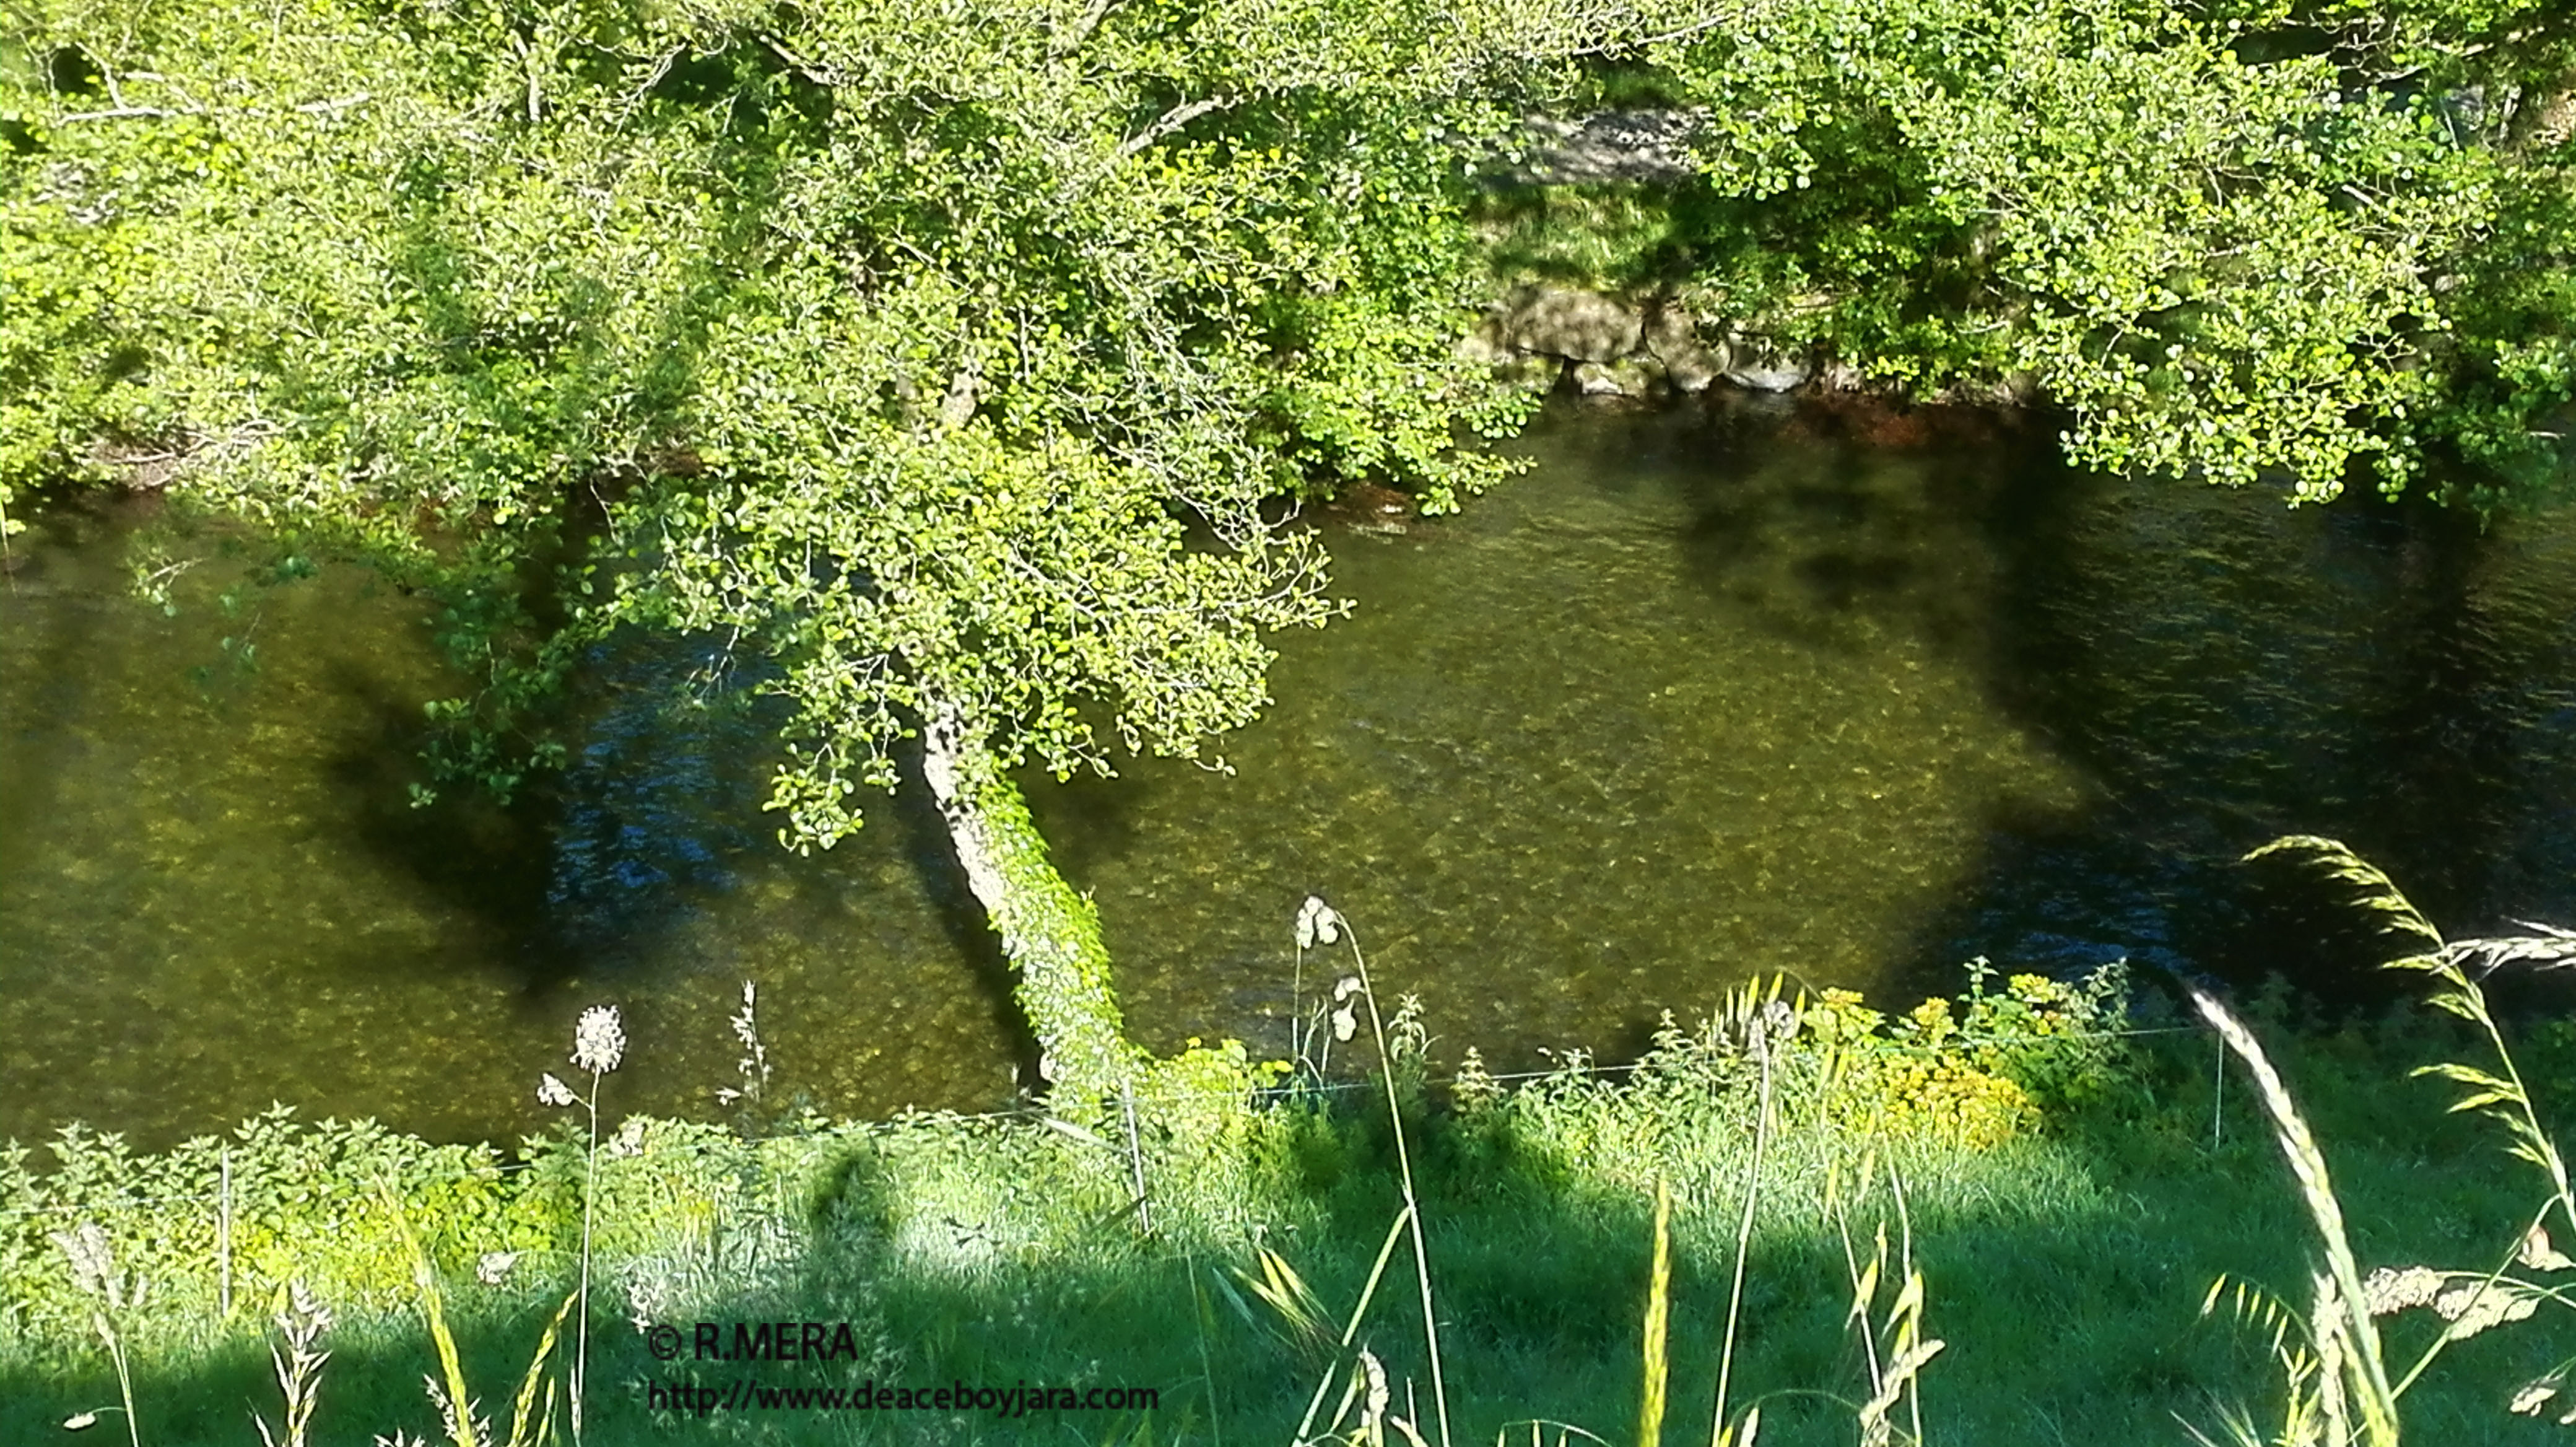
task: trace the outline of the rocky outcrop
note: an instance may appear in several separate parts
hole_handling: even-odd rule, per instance
[[[1682,303],[1662,296],[1639,301],[1566,287],[1533,284],[1518,288],[1490,309],[1487,324],[1460,345],[1462,354],[1517,373],[1514,379],[1530,386],[1569,384],[1587,396],[1644,396],[1699,393],[1720,380],[1752,390],[1785,391],[1807,383],[1816,373],[1804,356],[1731,326],[1712,333]]]
[[[1702,342],[1695,321],[1684,307],[1668,302],[1653,307],[1643,323],[1643,350],[1662,368],[1673,391],[1699,393],[1727,371],[1728,359]]]
[[[1623,302],[1598,293],[1539,285],[1518,288],[1505,300],[1496,319],[1497,342],[1508,351],[1563,358],[1577,362],[1607,363],[1617,361],[1639,350],[1643,325],[1638,310]]]

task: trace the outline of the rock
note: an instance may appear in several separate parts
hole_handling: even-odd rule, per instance
[[[1724,371],[1724,359],[1700,342],[1696,324],[1687,310],[1677,304],[1667,303],[1653,310],[1642,325],[1642,340],[1645,351],[1660,364],[1669,387],[1684,393],[1697,393],[1706,389]]]
[[[1490,321],[1459,339],[1454,349],[1459,357],[1470,362],[1499,367],[1519,359],[1520,355],[1501,341],[1496,320]]]
[[[1643,397],[1655,392],[1658,376],[1652,367],[1633,361],[1607,363],[1583,362],[1574,367],[1574,384],[1583,396]]]
[[[1493,367],[1493,378],[1507,388],[1544,394],[1553,391],[1561,382],[1565,370],[1574,365],[1561,358],[1513,353]]]
[[[1728,381],[1746,389],[1767,392],[1786,392],[1805,384],[1813,374],[1813,367],[1805,360],[1787,355],[1767,340],[1739,336],[1729,341],[1723,374]]]
[[[1606,365],[1601,363],[1585,362],[1577,365],[1574,374],[1575,389],[1583,396],[1628,396],[1628,391],[1610,373]]]
[[[1619,301],[1596,293],[1540,285],[1518,288],[1506,302],[1498,323],[1498,341],[1512,349],[1567,358],[1580,362],[1613,362],[1636,350],[1642,337],[1642,322],[1636,310]]]

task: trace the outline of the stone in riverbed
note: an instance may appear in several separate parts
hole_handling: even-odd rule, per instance
[[[1582,362],[1574,367],[1574,380],[1577,390],[1584,396],[1644,397],[1655,393],[1660,377],[1659,370],[1647,363],[1631,360],[1610,363]]]

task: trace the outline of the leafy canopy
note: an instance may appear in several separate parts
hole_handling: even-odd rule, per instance
[[[892,783],[889,744],[932,707],[955,711],[1004,763],[1107,767],[1102,729],[1130,748],[1187,754],[1263,706],[1264,630],[1324,620],[1325,555],[1262,504],[1357,475],[1387,480],[1446,508],[1506,468],[1457,444],[1455,427],[1506,428],[1524,407],[1452,354],[1474,292],[1460,143],[1507,123],[1496,97],[1561,86],[1574,52],[1651,28],[1645,11],[1579,4],[1439,6],[1323,0],[915,0],[803,7],[722,0],[27,0],[14,6],[0,121],[0,489],[67,474],[168,482],[177,495],[369,558],[439,601],[442,633],[477,688],[443,705],[450,769],[508,788],[567,669],[620,626],[674,629],[706,642],[705,690],[760,687],[789,700],[788,755],[772,797],[790,841],[827,844],[857,826],[856,787]]]
[[[2357,472],[2396,492],[2445,455],[2507,483],[2540,481],[2557,461],[2551,413],[2576,395],[2576,199],[2564,113],[2576,102],[2576,19],[2544,0],[2331,0],[2292,7],[2263,0],[1777,0],[1754,26],[1718,28],[1648,48],[1669,93],[1709,109],[1700,145],[1704,182],[1678,211],[1686,283],[1700,308],[1794,341],[1826,343],[1876,376],[1926,391],[2026,374],[2071,414],[2070,456],[2092,466],[2192,474],[2230,485],[2285,470],[2298,500],[2330,499]]]

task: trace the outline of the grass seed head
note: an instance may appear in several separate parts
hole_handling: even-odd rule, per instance
[[[2379,1267],[2363,1282],[2363,1300],[2370,1315],[2380,1316],[2431,1304],[2440,1293],[2443,1283],[2443,1274],[2428,1267],[2418,1265],[2403,1268]]]
[[[70,1262],[78,1289],[86,1296],[105,1298],[113,1275],[112,1253],[106,1231],[95,1222],[83,1222],[72,1231],[50,1233],[50,1239],[63,1251]]]

